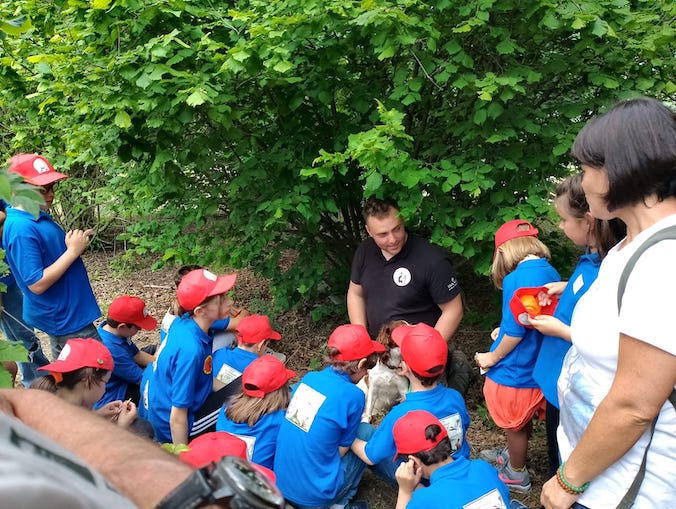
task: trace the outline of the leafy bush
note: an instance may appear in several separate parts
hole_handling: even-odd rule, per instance
[[[123,223],[120,239],[136,252],[162,253],[164,262],[250,266],[271,280],[274,303],[282,309],[313,302],[315,317],[343,308],[352,252],[362,237],[361,200],[372,195],[397,198],[408,224],[451,252],[470,261],[478,273],[488,272],[494,231],[500,223],[518,216],[538,222],[549,215],[548,193],[556,180],[572,171],[567,153],[578,128],[592,115],[622,97],[643,93],[665,99],[674,97],[674,4],[665,0],[629,3],[612,0],[585,0],[576,3],[520,2],[513,0],[428,1],[262,0],[209,1],[75,0],[0,0],[0,18],[26,17],[5,29],[0,71],[2,124],[11,126],[13,136],[2,138],[4,152],[38,150],[78,179],[69,179],[71,198],[63,211],[65,219],[103,209],[86,220]]]

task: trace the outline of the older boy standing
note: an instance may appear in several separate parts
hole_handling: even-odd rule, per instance
[[[37,218],[20,207],[8,207],[2,238],[8,264],[24,296],[24,306],[23,317],[25,322],[49,335],[53,357],[56,358],[68,339],[93,337],[100,340],[94,321],[100,317],[101,313],[92,290],[81,255],[88,247],[93,230],[74,230],[64,231],[47,212],[51,206],[54,198],[54,184],[68,176],[57,172],[44,157],[36,154],[18,154],[10,159],[9,172],[20,174],[26,183],[36,186],[44,199],[44,203]]]

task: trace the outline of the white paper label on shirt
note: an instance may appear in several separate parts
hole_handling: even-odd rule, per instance
[[[230,384],[233,381],[242,375],[242,373],[234,368],[226,364],[223,364],[218,373],[216,377],[220,382],[226,385]]]
[[[411,274],[409,270],[405,267],[397,268],[393,274],[393,279],[394,283],[398,286],[403,287],[409,284],[411,280]]]
[[[496,488],[481,497],[463,505],[463,509],[507,509],[507,506],[500,493]]]
[[[583,276],[584,275],[580,274],[579,275],[575,280],[573,284],[573,294],[577,294],[580,289],[583,288],[584,284]]]
[[[305,431],[309,431],[319,409],[326,399],[326,396],[305,384],[301,383],[296,390],[292,398],[286,413],[286,419],[292,423]]]
[[[457,451],[463,444],[463,431],[461,418],[458,413],[455,413],[439,419],[442,424],[447,431],[449,440],[450,441],[453,452]]]

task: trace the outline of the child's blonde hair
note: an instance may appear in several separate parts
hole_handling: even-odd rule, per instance
[[[514,270],[519,263],[530,254],[542,258],[551,259],[550,251],[546,245],[535,236],[525,236],[511,239],[500,245],[495,254],[491,269],[491,275],[493,282],[497,289],[502,289],[502,282],[505,276]]]
[[[278,389],[267,394],[263,397],[255,397],[249,396],[243,392],[235,396],[225,410],[225,414],[228,419],[235,423],[242,423],[246,422],[249,427],[253,426],[264,416],[275,412],[279,410],[284,410],[288,407],[290,400],[290,389],[287,383]]]

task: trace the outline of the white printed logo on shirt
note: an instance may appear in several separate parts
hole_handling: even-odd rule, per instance
[[[215,378],[225,385],[227,385],[242,375],[242,373],[234,368],[226,364],[223,364]]]
[[[309,431],[319,409],[326,399],[326,396],[305,384],[301,383],[296,390],[287,410],[285,417],[290,422],[307,432]]]
[[[449,440],[451,444],[453,452],[457,451],[463,444],[463,431],[461,417],[457,412],[448,416],[439,419],[442,424],[447,431]]]
[[[507,507],[505,502],[497,489],[493,489],[493,490],[478,498],[468,503],[463,505],[463,509],[506,509]]]
[[[394,283],[398,286],[403,287],[409,284],[411,280],[411,274],[409,270],[405,267],[397,268],[393,274],[393,279]]]

